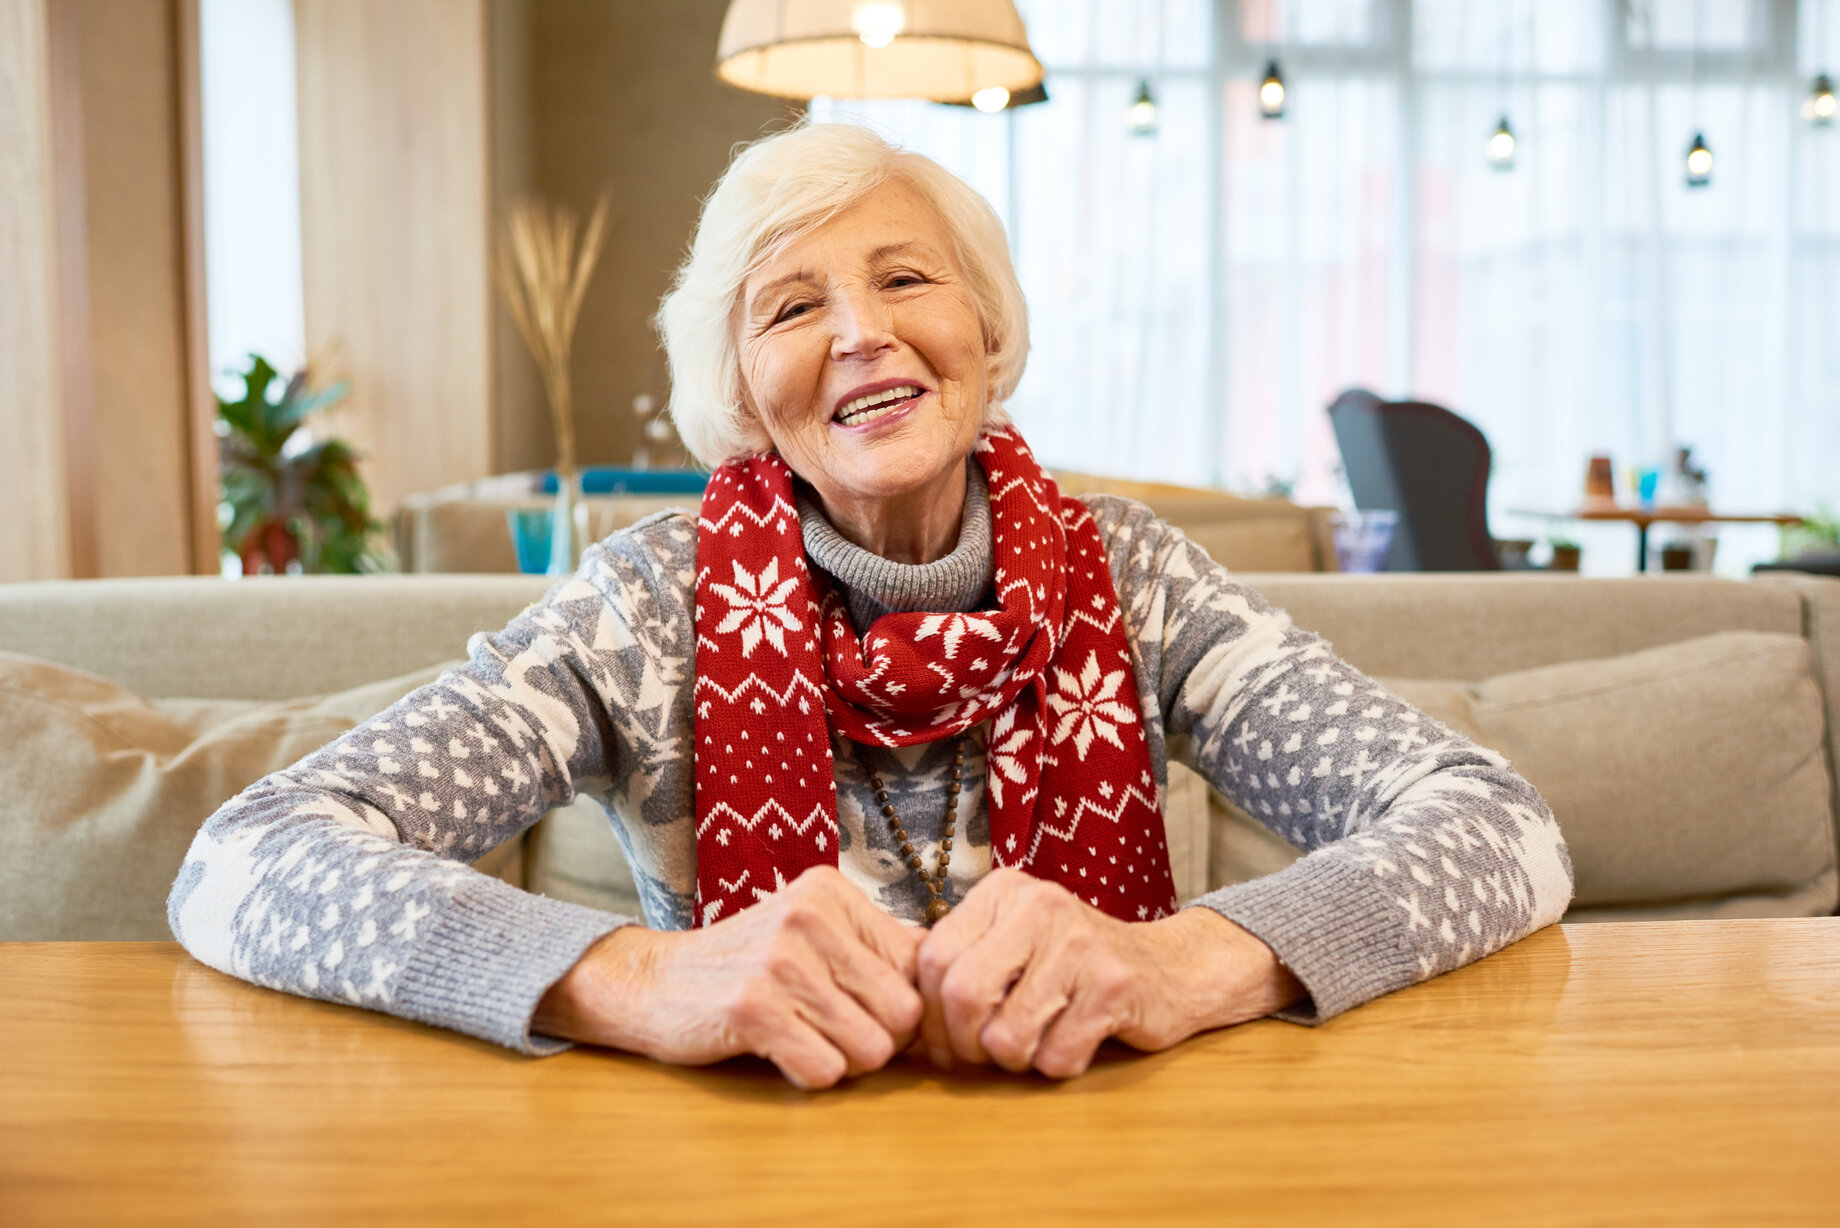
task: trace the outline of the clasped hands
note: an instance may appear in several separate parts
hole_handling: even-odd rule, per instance
[[[1260,1017],[1301,998],[1302,987],[1263,942],[1208,908],[1189,909],[1155,922],[1128,925],[1092,908],[1062,887],[1008,868],[991,871],[931,931],[905,925],[880,910],[833,868],[819,866],[754,907],[702,930],[662,932],[629,925],[602,938],[542,999],[531,1025],[539,1033],[619,1048],[679,1064],[704,1064],[745,1053],[765,1057],[799,1088],[821,1088],[880,1067],[912,1046],[941,1066],[985,1063],[1062,1078],[1080,1075],[1108,1036],[1145,1051],[1161,1050],[1203,1030]]]

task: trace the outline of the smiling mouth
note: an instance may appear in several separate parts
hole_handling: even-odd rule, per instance
[[[845,403],[835,414],[833,421],[846,426],[861,426],[904,408],[927,391],[918,385],[906,384],[863,395]]]

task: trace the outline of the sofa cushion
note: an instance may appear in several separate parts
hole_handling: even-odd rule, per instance
[[[290,765],[440,672],[439,667],[321,697],[265,704],[230,700],[173,699],[150,702],[117,684],[58,664],[0,651],[0,798],[0,940],[169,940],[164,899],[195,831],[220,804],[267,773]]]
[[[1385,686],[1449,726],[1506,756],[1547,798],[1564,832],[1577,877],[1572,919],[1812,915],[1834,912],[1840,884],[1836,871],[1822,703],[1806,641],[1793,635],[1729,631],[1607,659],[1579,661],[1503,674],[1478,682],[1382,679]],[[1274,868],[1273,837],[1250,835],[1252,820],[1222,803],[1214,821],[1212,880],[1233,882]]]
[[[1309,522],[1301,517],[1277,517],[1190,523],[1181,526],[1186,535],[1212,558],[1235,572],[1306,572],[1315,569],[1315,557]]]

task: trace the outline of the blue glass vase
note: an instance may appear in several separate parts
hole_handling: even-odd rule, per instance
[[[515,508],[506,509],[506,516],[519,570],[524,574],[547,574],[550,565],[553,510],[549,507]]]

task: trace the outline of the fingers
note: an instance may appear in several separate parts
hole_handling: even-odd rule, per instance
[[[1074,986],[1070,982],[1068,961],[1050,955],[1033,963],[1026,969],[980,1030],[978,1041],[995,1063],[1007,1070],[1019,1073],[1034,1065],[1044,1034],[1072,1003]]]
[[[1047,924],[1055,913],[1050,894],[1022,876],[998,872],[985,880],[928,935],[920,954],[920,990],[927,1007],[921,1029],[936,1063],[944,1064],[954,1059],[982,1064],[993,1059],[980,1036],[1015,984],[1039,953]],[[1013,1045],[1004,1060],[1013,1060]],[[1029,907],[1031,900],[1048,907]]]
[[[828,1087],[840,1078],[881,1068],[912,1039],[923,1005],[911,982],[918,937],[881,912],[834,870],[822,868],[805,874],[762,912],[760,924],[766,927],[745,1042],[747,1048],[774,1061],[792,1082],[802,1087]]]
[[[793,1085],[806,1091],[832,1087],[849,1072],[849,1062],[844,1053],[815,1028],[794,1016],[789,1016],[782,1027],[774,1029],[749,1047],[752,1051],[772,1062]]]
[[[880,1069],[897,1053],[905,1042],[905,1037],[885,1026],[867,1012],[855,997],[828,980],[809,988],[816,991],[803,994],[795,1013],[798,1020],[813,1029],[841,1054],[845,1062],[844,1074],[852,1076]]]
[[[727,1014],[732,1022],[734,1042],[731,1052],[753,1052],[776,1063],[789,1080],[801,1087],[828,1087],[844,1077],[880,1068],[898,1051],[897,1037],[868,1013],[857,999],[837,982],[827,958],[793,926],[774,934],[766,941],[750,974],[739,984]]]
[[[1040,1038],[1031,1061],[1042,1074],[1055,1079],[1072,1078],[1084,1073],[1089,1067],[1099,1045],[1113,1033],[1115,1025],[1110,1015],[1097,1000],[1076,998],[1073,1004],[1051,1021]]]
[[[1107,1036],[1123,1034],[1135,1044],[1170,1033],[1168,1044],[1188,1033],[1159,1025],[1168,1005],[1156,991],[1158,963],[1141,930],[1100,914],[1061,888],[1014,872],[998,871],[982,882],[926,938],[919,956],[919,985],[926,1004],[921,1033],[936,1063],[990,1061],[1016,1073],[1032,1067],[1056,1079],[1082,1074]]]
[[[822,907],[788,920],[805,928],[805,936],[828,964],[831,980],[857,1003],[890,1037],[897,1052],[912,1039],[922,1012],[921,997],[913,983],[917,949],[923,935],[875,908],[862,893],[837,874],[834,883],[823,888],[829,902],[841,908],[839,916]]]
[[[954,1058],[980,1064],[993,1059],[981,1041],[981,1034],[1036,953],[1034,926],[1013,923],[994,927],[956,961],[942,979],[938,997],[944,1027]]]
[[[999,889],[987,889],[998,875],[994,874],[974,886],[961,903],[927,933],[919,949],[916,965],[916,983],[925,1008],[920,1027],[922,1041],[932,1062],[943,1070],[953,1063],[953,1049],[945,1018],[943,996],[943,981],[967,948],[978,941],[992,922]]]

